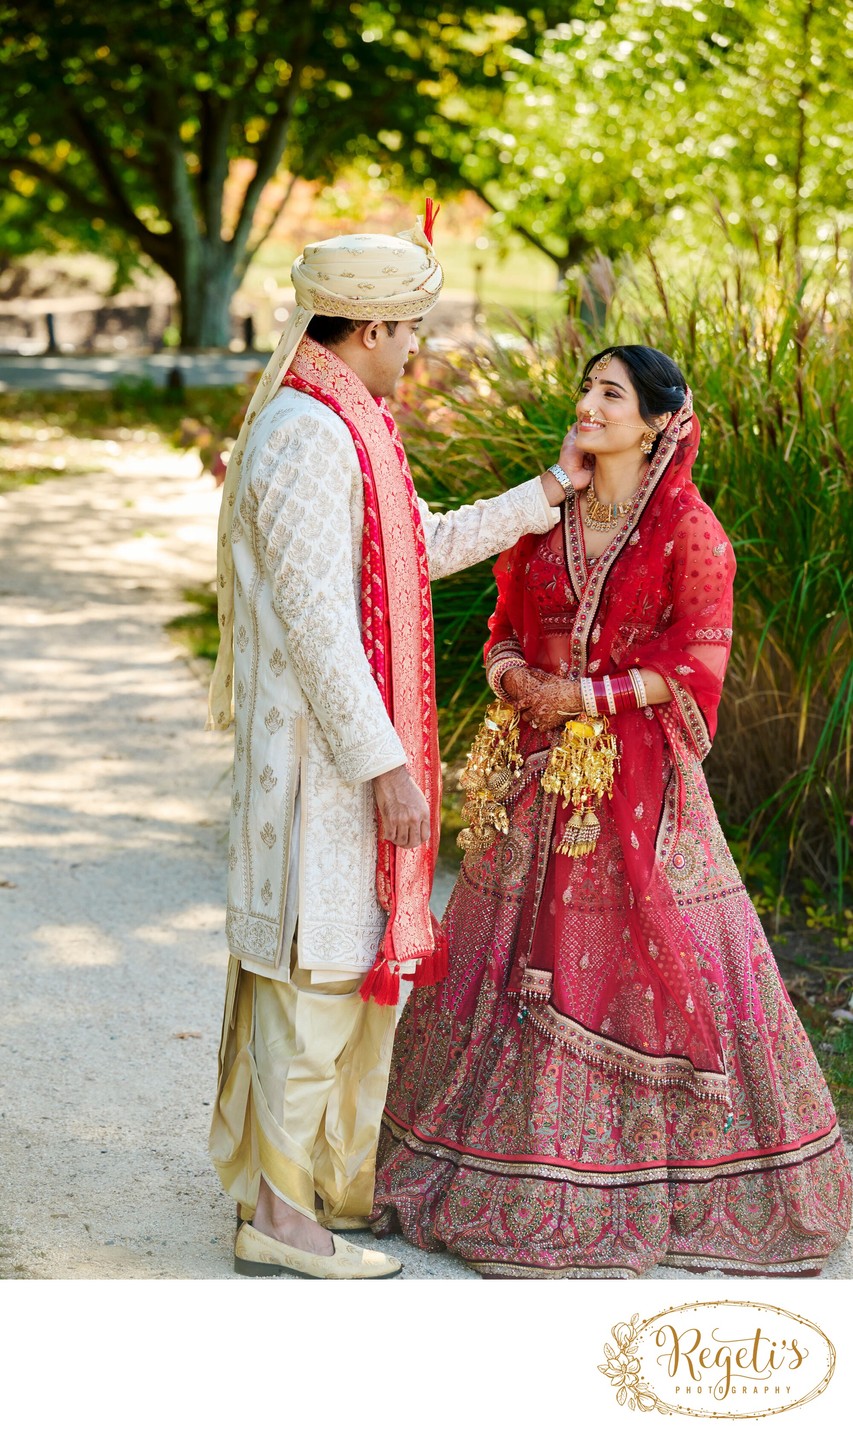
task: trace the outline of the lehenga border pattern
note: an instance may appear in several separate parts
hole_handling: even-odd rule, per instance
[[[659,1259],[660,1265],[690,1271],[721,1271],[731,1275],[778,1277],[814,1276],[821,1271],[823,1260],[803,1259],[798,1261],[769,1263],[742,1261],[719,1256],[704,1258],[686,1254],[682,1257],[670,1254]],[[599,1266],[582,1267],[577,1264],[544,1269],[531,1263],[514,1263],[488,1259],[479,1261],[472,1257],[465,1260],[476,1271],[496,1277],[517,1277],[523,1274],[526,1278],[592,1280],[601,1278],[603,1269]],[[638,1276],[636,1270],[622,1266],[608,1266],[605,1271],[608,1278],[634,1279]]]
[[[659,1259],[660,1265],[677,1269],[696,1271],[722,1271],[730,1275],[761,1276],[812,1276],[820,1273],[825,1259],[812,1257],[786,1262],[769,1262],[765,1264],[755,1260],[741,1260],[724,1256],[669,1253]]]
[[[383,1121],[394,1138],[412,1151],[462,1167],[500,1177],[554,1180],[589,1188],[623,1188],[644,1187],[664,1182],[709,1183],[723,1177],[736,1177],[754,1173],[795,1168],[829,1152],[843,1140],[837,1123],[800,1143],[751,1150],[733,1157],[710,1158],[700,1162],[674,1159],[629,1163],[616,1167],[577,1164],[570,1159],[544,1158],[532,1154],[498,1155],[473,1149],[423,1132],[414,1124],[408,1127],[386,1107]]]
[[[551,996],[553,985],[553,975],[548,971],[528,967],[524,971],[520,986],[521,993],[526,997],[547,1001]]]
[[[506,1261],[478,1260],[472,1257],[466,1259],[467,1264],[476,1271],[496,1277],[514,1278],[522,1274],[526,1277],[540,1279],[563,1279],[594,1280],[602,1278],[602,1270],[600,1266],[583,1267],[576,1264],[557,1268],[543,1268],[531,1263],[511,1263]],[[608,1278],[633,1279],[638,1275],[633,1269],[623,1266],[616,1266],[605,1269]]]

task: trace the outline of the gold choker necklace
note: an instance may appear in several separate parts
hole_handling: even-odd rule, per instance
[[[586,512],[586,524],[589,529],[602,532],[618,527],[631,512],[636,502],[636,495],[626,502],[615,504],[601,502],[596,495],[593,480],[587,489]]]

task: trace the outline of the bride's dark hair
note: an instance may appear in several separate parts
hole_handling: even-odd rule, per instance
[[[601,351],[588,360],[584,369],[581,384],[588,379],[594,367],[605,355],[618,358],[628,370],[638,399],[638,405],[642,419],[647,422],[663,413],[675,413],[686,401],[687,385],[684,376],[673,360],[661,351],[642,345],[617,345]]]

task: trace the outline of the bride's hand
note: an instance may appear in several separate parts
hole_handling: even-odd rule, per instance
[[[564,438],[560,452],[559,462],[561,466],[568,475],[575,491],[579,492],[587,488],[591,480],[593,472],[593,465],[587,466],[587,456],[576,447],[577,427],[573,425]]]
[[[504,674],[501,680],[501,687],[514,707],[523,712],[529,699],[538,688],[540,671],[532,669],[525,665],[518,665]]]
[[[548,732],[564,724],[568,715],[580,711],[580,691],[578,681],[559,678],[534,670],[528,670],[532,680],[522,702],[517,704],[523,718],[537,729]]]

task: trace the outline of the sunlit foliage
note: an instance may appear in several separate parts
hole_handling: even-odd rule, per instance
[[[708,237],[708,220],[718,206],[743,239],[755,229],[767,239],[784,230],[793,248],[820,243],[839,225],[853,225],[853,10],[842,0],[705,0],[695,5],[684,0],[581,0],[537,47],[513,43],[503,93],[461,95],[453,120],[440,131],[440,143],[466,179],[494,207],[502,224],[521,230],[564,270],[594,247],[614,256],[625,249],[638,250],[663,230],[687,245]]]
[[[225,342],[228,305],[254,254],[279,217],[289,189],[271,214],[260,211],[265,188],[282,168],[292,177],[327,179],[356,157],[368,163],[389,153],[405,157],[412,177],[429,170],[430,123],[451,94],[470,85],[482,94],[501,83],[500,56],[509,39],[530,41],[523,3],[499,15],[473,3],[451,14],[436,0],[350,0],[274,0],[254,7],[236,0],[110,0],[28,0],[3,7],[5,42],[0,50],[0,167],[16,200],[16,234],[44,233],[45,206],[55,228],[88,226],[93,236],[107,230],[122,234],[173,278],[181,296],[183,341],[190,346]],[[252,161],[236,212],[225,211],[225,186],[234,160]]]

